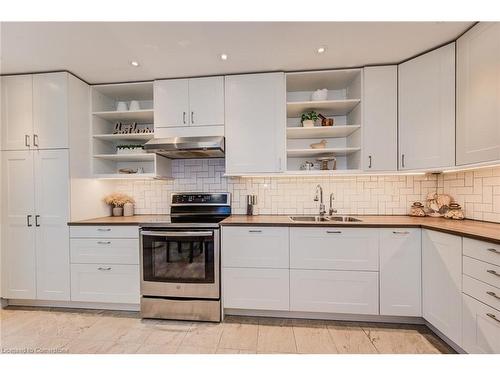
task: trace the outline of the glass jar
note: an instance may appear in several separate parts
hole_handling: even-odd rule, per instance
[[[414,202],[411,207],[410,214],[410,216],[422,217],[427,215],[426,214],[425,212],[424,205],[420,202]]]
[[[448,210],[444,215],[445,218],[450,219],[458,220],[462,220],[466,217],[464,217],[464,213],[459,203],[454,202],[449,205],[449,209]]]

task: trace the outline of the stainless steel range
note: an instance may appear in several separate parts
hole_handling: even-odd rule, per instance
[[[219,222],[231,214],[230,193],[174,193],[171,197],[171,207],[170,222],[151,223],[141,228],[141,317],[146,318],[213,321],[221,321],[220,284],[220,235]]]

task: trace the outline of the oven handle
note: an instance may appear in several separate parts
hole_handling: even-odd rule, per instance
[[[196,237],[213,236],[213,232],[211,231],[195,231],[173,232],[151,231],[142,231],[140,235],[155,236],[180,237]]]

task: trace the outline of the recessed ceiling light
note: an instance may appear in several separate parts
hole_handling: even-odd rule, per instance
[[[130,64],[135,67],[139,67],[140,65],[138,61],[131,61]]]
[[[318,51],[316,52],[320,54],[325,52],[326,50],[326,48],[324,47],[320,47],[316,50]]]
[[[221,60],[227,60],[228,59],[228,55],[223,53],[223,54],[220,55]]]

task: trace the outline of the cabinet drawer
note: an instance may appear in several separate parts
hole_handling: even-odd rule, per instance
[[[290,231],[290,268],[297,269],[353,270],[366,271],[378,271],[379,267],[379,233],[378,229],[372,229],[364,228],[362,229],[330,227],[331,228],[292,228]]]
[[[500,267],[487,263],[474,259],[467,257],[463,257],[463,273],[490,285],[500,288]]]
[[[70,237],[73,238],[139,238],[139,230],[138,226],[132,226],[112,225],[108,226],[102,225],[92,226],[88,226],[70,226]]]
[[[467,353],[484,354],[500,354],[500,311],[494,309],[466,295],[463,295],[463,338],[462,347]]]
[[[276,228],[266,227],[223,227],[222,251],[223,267],[247,267],[270,268],[289,268],[289,240],[288,236],[289,230],[285,227]]]
[[[224,308],[256,309],[289,311],[289,270],[281,269],[264,269],[224,268],[223,273],[224,286],[223,293],[223,298]]]
[[[82,264],[71,264],[71,301],[113,303],[131,303],[138,304],[140,300],[140,293],[139,289],[140,279],[139,265]]]
[[[500,288],[497,288],[477,280],[466,275],[463,275],[463,293],[464,293],[500,311]]]
[[[101,239],[79,238],[74,238],[70,240],[71,256],[71,263],[99,263],[122,264],[139,264],[139,240],[135,239]]]
[[[500,266],[500,245],[490,243],[482,241],[472,239],[468,238],[463,238],[463,254],[470,257]]]
[[[290,311],[297,311],[333,313],[362,314],[366,314],[379,315],[379,303],[378,272],[346,271],[304,270],[290,270]]]

